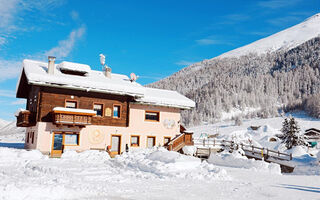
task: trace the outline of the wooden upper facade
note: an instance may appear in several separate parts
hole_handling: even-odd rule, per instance
[[[26,110],[30,112],[30,122],[54,122],[55,112],[53,111],[55,107],[66,107],[68,102],[74,102],[76,106],[75,109],[83,109],[94,110],[94,105],[98,105],[101,107],[102,113],[100,116],[94,115],[90,121],[90,125],[101,125],[110,126],[127,127],[129,124],[129,102],[132,101],[132,97],[109,94],[97,93],[66,89],[46,87],[31,86],[27,100]],[[120,109],[118,118],[114,116],[114,108]],[[35,125],[35,123],[30,123],[29,127]],[[73,114],[69,112],[63,113],[71,115]],[[81,115],[76,113],[72,113],[75,115]],[[20,116],[24,114],[22,111]],[[83,115],[87,115],[85,112]]]

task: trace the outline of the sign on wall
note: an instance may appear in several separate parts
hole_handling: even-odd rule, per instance
[[[112,112],[111,108],[106,108],[105,111],[105,116],[110,117],[112,116]]]
[[[99,144],[103,142],[104,138],[103,132],[102,134],[100,130],[97,129],[92,131],[89,134],[89,142],[92,144]]]
[[[163,121],[163,126],[168,129],[170,129],[174,128],[175,124],[175,120],[170,119],[166,119],[164,120]]]

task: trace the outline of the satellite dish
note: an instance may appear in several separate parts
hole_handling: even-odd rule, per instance
[[[130,76],[130,80],[131,82],[135,82],[137,79],[138,78],[135,73],[131,73]]]

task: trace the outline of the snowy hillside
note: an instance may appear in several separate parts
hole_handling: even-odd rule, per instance
[[[11,122],[1,119],[0,120],[0,129],[4,127],[5,126]]]
[[[293,110],[297,108],[306,110],[313,116],[320,116],[320,107],[316,99],[320,98],[320,56],[320,14],[317,14],[297,25],[248,45],[234,50],[212,59],[199,62],[182,69],[168,77],[147,86],[151,87],[172,90],[176,90],[196,102],[196,108],[192,110],[183,112],[183,123],[188,126],[198,125],[206,122],[210,123],[221,120],[226,116],[232,116],[233,111],[237,110],[242,117],[247,118],[261,117],[265,118],[279,115],[278,110],[283,109],[287,111]]]
[[[16,127],[16,122],[14,121],[10,122],[0,119],[0,142],[4,141],[7,142],[24,142],[25,132],[25,128],[20,127]]]
[[[281,50],[289,50],[313,38],[320,36],[320,13],[319,13],[307,19],[301,23],[270,36],[257,41],[245,46],[236,49],[223,54],[216,58],[237,57],[242,56],[251,53],[255,53],[259,55],[276,51]]]

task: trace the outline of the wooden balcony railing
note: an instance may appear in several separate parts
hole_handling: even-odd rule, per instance
[[[184,132],[174,138],[167,144],[166,145],[167,149],[171,151],[179,151],[185,146],[189,146],[193,145],[192,132]]]
[[[59,125],[79,126],[84,127],[82,126],[91,125],[92,123],[92,116],[96,115],[94,114],[96,113],[92,110],[76,109],[71,109],[59,108],[61,109],[54,108],[53,111],[53,123]]]
[[[36,121],[35,118],[35,113],[33,113],[27,110],[23,110],[25,111],[20,111],[18,115],[17,117],[16,115],[17,119],[16,126],[19,127],[27,127],[34,126]]]

